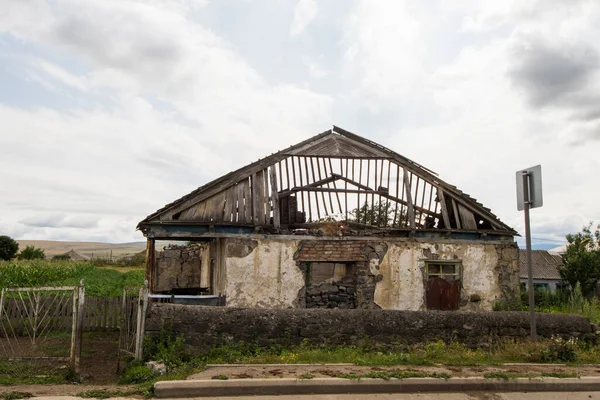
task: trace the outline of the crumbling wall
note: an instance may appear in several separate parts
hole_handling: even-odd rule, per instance
[[[459,261],[461,265],[461,292],[460,309],[465,310],[491,310],[494,302],[502,298],[504,291],[518,288],[518,271],[517,246],[513,243],[490,243],[470,241],[449,243],[405,242],[389,242],[389,248],[379,267],[383,278],[377,282],[375,293],[375,302],[384,309],[425,310],[425,286],[426,280],[425,265],[427,260],[448,260]]]
[[[182,246],[172,245],[157,254],[156,259],[157,277],[154,290],[158,292],[168,292],[181,289],[189,289],[210,288],[210,255],[208,243],[198,243],[188,246]]]
[[[261,240],[239,239],[227,239],[225,243],[225,262],[227,306],[238,307],[285,308],[298,306],[298,292],[305,286],[305,279],[303,274],[292,257],[298,246],[298,241],[270,239]]]
[[[292,309],[269,309],[190,306],[172,304],[150,303],[145,332],[151,335],[160,333],[161,329],[168,328],[176,335],[183,334],[186,343],[197,353],[219,345],[226,345],[240,341],[266,346],[299,344],[305,342],[311,345],[360,345],[366,343],[383,348],[427,342],[440,339],[446,341],[456,340],[472,347],[487,345],[504,340],[526,340],[529,336],[529,314],[525,312],[432,312],[385,310]],[[538,337],[548,338],[555,334],[567,337],[580,337],[593,332],[594,328],[586,318],[574,315],[537,313],[536,318]]]
[[[384,239],[371,240],[301,239],[295,240],[266,238],[262,239],[225,239],[225,249],[226,293],[229,306],[270,308],[307,307],[329,308],[334,307],[351,308],[353,301],[356,308],[368,309],[373,308],[404,310],[426,310],[425,289],[427,279],[425,271],[426,260],[455,260],[460,263],[461,294],[460,310],[491,310],[494,303],[501,298],[507,289],[514,291],[518,288],[518,264],[516,244],[509,242],[497,242],[433,239],[429,241]],[[355,281],[353,297],[339,287],[340,280],[336,280],[336,292],[331,287],[315,288],[306,284],[306,265],[313,262],[344,263],[351,267],[352,275],[347,275]],[[342,284],[346,290],[351,285],[347,282]]]

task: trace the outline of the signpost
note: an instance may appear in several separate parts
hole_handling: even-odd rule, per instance
[[[533,283],[531,245],[530,218],[529,212],[531,208],[541,207],[543,205],[542,188],[541,166],[539,165],[516,172],[517,196],[517,207],[519,211],[524,210],[527,255],[528,287],[530,315],[530,321],[531,337],[533,341],[537,340],[536,324],[535,317],[535,303]]]

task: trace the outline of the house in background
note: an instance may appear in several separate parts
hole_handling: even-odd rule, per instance
[[[90,260],[90,257],[81,254],[72,249],[71,250],[65,253],[54,256],[53,259],[71,260],[76,261],[86,261]]]
[[[534,288],[549,289],[552,293],[556,292],[557,288],[560,288],[562,279],[559,273],[559,268],[562,263],[562,256],[558,254],[545,250],[532,250],[532,266],[533,282]],[[521,285],[527,288],[528,277],[527,256],[527,250],[519,250],[520,277]]]
[[[508,289],[515,290],[519,284],[518,249],[514,241],[515,231],[501,221],[487,208],[454,186],[445,182],[433,171],[379,144],[335,126],[325,132],[227,174],[166,205],[140,222],[137,226],[147,238],[146,277],[153,293],[226,297],[226,306],[276,308],[373,308],[415,310],[439,309],[448,310],[489,309]],[[157,240],[195,242],[194,246],[172,247],[158,257],[153,257]]]

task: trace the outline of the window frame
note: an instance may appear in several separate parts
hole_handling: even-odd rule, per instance
[[[462,262],[459,260],[425,260],[425,272],[426,280],[432,279],[436,277],[441,278],[450,282],[446,277],[452,277],[456,280],[460,280],[462,285]],[[455,268],[453,273],[444,273],[444,266],[449,266],[449,265]],[[433,266],[439,266],[439,272],[430,272],[430,268]]]

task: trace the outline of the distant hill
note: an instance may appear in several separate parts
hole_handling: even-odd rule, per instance
[[[146,242],[136,242],[115,244],[113,243],[91,242],[63,241],[29,240],[17,240],[20,249],[24,249],[27,245],[38,247],[43,249],[47,258],[66,253],[72,249],[79,253],[89,257],[100,258],[107,258],[112,257],[114,259],[138,253],[146,249]]]

